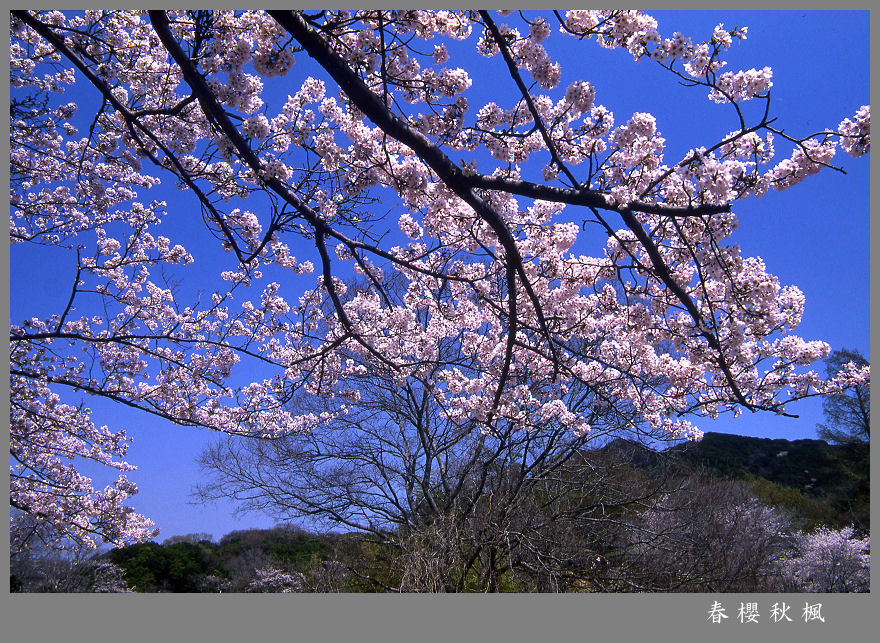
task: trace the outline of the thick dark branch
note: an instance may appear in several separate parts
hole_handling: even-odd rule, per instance
[[[75,390],[80,390],[89,394],[112,400],[133,408],[141,410],[179,425],[186,426],[202,426],[208,428],[214,428],[198,421],[178,415],[170,411],[166,411],[156,406],[149,404],[148,400],[140,401],[132,399],[123,394],[92,386],[85,382],[56,376],[46,377],[44,373],[36,373],[18,369],[10,369],[10,375],[22,377],[34,380],[48,379],[49,383],[67,386]]]
[[[60,317],[56,326],[56,331],[59,331],[63,326],[67,315],[71,309],[78,289],[82,266],[80,262],[80,251],[78,248],[77,253],[77,266],[70,296],[63,312]]]
[[[440,149],[419,132],[393,113],[327,45],[316,32],[309,27],[297,12],[269,11],[271,15],[300,42],[308,54],[320,64],[333,78],[355,106],[387,134],[410,148],[434,171],[447,187],[466,203],[484,220],[490,225],[506,253],[506,261],[512,263],[527,294],[532,301],[542,330],[555,357],[556,349],[539,301],[530,284],[524,269],[524,261],[511,231],[495,210],[475,193],[464,174]],[[558,359],[554,359],[554,364],[558,369]]]
[[[184,77],[192,90],[206,116],[222,134],[228,138],[242,159],[258,178],[261,174],[262,164],[257,155],[234,125],[208,86],[204,78],[171,34],[165,14],[161,11],[149,11],[151,20],[163,44],[180,67]],[[349,238],[326,223],[320,215],[281,181],[273,176],[262,179],[265,186],[272,190],[294,208],[316,232],[335,239],[352,248],[356,248],[369,252],[394,263],[424,274],[441,278],[448,277],[403,259],[373,245]]]
[[[144,148],[135,128],[140,130],[155,143],[171,161],[179,177],[196,195],[218,225],[236,253],[241,263],[248,263],[250,259],[241,254],[234,237],[223,218],[207,197],[195,183],[176,157],[149,128],[145,127],[131,111],[113,95],[109,86],[96,75],[67,45],[64,39],[47,26],[32,16],[26,11],[17,10],[12,13],[30,27],[72,62],[77,69],[100,91],[105,102],[109,102],[123,117],[129,127],[133,137]],[[162,163],[153,154],[147,154],[157,166],[162,167]],[[271,236],[267,234],[266,241]]]
[[[650,258],[657,276],[685,307],[693,319],[700,334],[718,354],[718,364],[737,400],[744,406],[754,411],[754,407],[747,401],[740,390],[732,373],[717,338],[706,328],[701,314],[693,300],[687,292],[673,278],[656,245],[635,217],[631,212],[626,212],[621,215],[628,228],[632,231],[644,248]]]
[[[324,285],[330,297],[340,322],[348,335],[356,341],[379,360],[392,368],[397,368],[394,363],[371,346],[355,331],[339,297],[333,278],[330,259],[326,246],[324,235],[318,231],[315,241],[321,260]]]
[[[477,174],[467,175],[458,167],[430,140],[392,112],[363,82],[328,46],[298,13],[286,11],[268,11],[271,16],[300,41],[307,53],[324,67],[358,108],[386,133],[414,150],[425,163],[453,190],[472,188],[503,191],[520,196],[620,212],[623,208],[611,204],[607,196],[595,190],[556,187],[519,180]],[[689,217],[730,211],[730,205],[711,205],[682,207],[651,203],[635,202],[627,205],[626,209],[654,214]]]
[[[507,65],[510,74],[518,88],[550,153],[554,164],[569,178],[573,187],[578,188],[580,183],[560,157],[557,148],[545,126],[541,117],[512,57],[508,44],[495,23],[487,11],[481,9],[479,13],[495,40]]]
[[[492,406],[485,423],[491,427],[496,412],[500,404],[502,394],[508,378],[513,357],[513,352],[517,331],[516,277],[513,267],[508,261],[506,275],[508,287],[508,318],[507,339],[503,364]]]
[[[271,16],[300,41],[306,51],[330,74],[356,106],[382,130],[415,151],[419,156],[456,194],[469,188],[495,190],[532,198],[621,212],[624,208],[612,205],[607,196],[596,190],[563,188],[513,179],[475,174],[467,176],[430,140],[392,112],[328,46],[316,32],[312,30],[298,13],[286,11],[268,11]],[[730,205],[710,205],[682,207],[651,203],[634,202],[627,205],[625,209],[669,216],[699,216],[730,211]]]

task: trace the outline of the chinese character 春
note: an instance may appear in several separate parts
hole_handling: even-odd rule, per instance
[[[741,603],[740,605],[738,617],[741,623],[752,622],[757,623],[758,614],[757,603]]]
[[[824,623],[825,619],[821,614],[822,603],[812,604],[806,603],[803,612],[804,621],[807,622],[814,620],[819,620]]]
[[[723,619],[730,618],[726,615],[725,611],[720,602],[714,600],[712,607],[709,611],[709,618],[706,620],[710,620],[714,623],[721,623]]]
[[[786,614],[790,608],[784,601],[780,608],[779,603],[774,603],[772,607],[771,613],[771,617],[774,622],[778,622],[784,618],[791,623],[792,619]]]

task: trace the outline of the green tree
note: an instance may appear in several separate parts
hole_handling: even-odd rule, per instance
[[[143,543],[110,551],[110,560],[124,569],[127,582],[138,592],[198,592],[200,582],[206,575],[218,573],[219,562],[214,552],[215,546],[209,542],[194,543],[185,541],[164,545],[159,545],[153,542]]]
[[[862,442],[869,443],[870,431],[870,390],[868,382],[852,387],[838,394],[826,395],[823,401],[823,410],[826,423],[817,425],[819,437],[829,442],[841,444],[848,444]],[[841,349],[832,352],[826,361],[828,379],[836,378],[851,362],[858,367],[869,367],[869,361],[856,350]]]

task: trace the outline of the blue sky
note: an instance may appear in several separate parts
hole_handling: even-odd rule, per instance
[[[847,175],[827,170],[788,191],[737,204],[740,226],[734,238],[746,255],[761,257],[783,284],[795,284],[806,294],[806,312],[798,334],[808,339],[823,339],[834,348],[854,348],[869,356],[869,159],[851,159],[841,153],[836,159],[846,166]],[[715,24],[749,26],[748,40],[735,44],[727,59],[731,69],[770,66],[774,69],[773,112],[791,134],[799,135],[833,127],[869,101],[869,29],[867,12],[655,12],[662,36],[678,30],[698,41],[709,36]],[[710,144],[736,127],[729,107],[708,102],[703,90],[677,87],[673,78],[648,60],[636,65],[627,52],[602,50],[591,41],[580,46],[573,39],[553,37],[547,43],[552,55],[556,51],[563,68],[562,88],[577,77],[589,80],[597,89],[596,101],[613,110],[617,124],[639,110],[653,113],[668,144],[667,163],[695,146]],[[135,439],[127,459],[140,468],[129,475],[141,490],[130,502],[138,511],[152,518],[162,530],[159,540],[186,532],[210,532],[217,538],[234,529],[272,525],[274,520],[252,514],[233,520],[228,504],[204,507],[188,504],[190,491],[201,475],[193,459],[216,436],[209,431],[176,427],[150,416],[89,398],[96,422],[124,429]],[[69,288],[67,258],[34,255],[16,246],[11,251],[11,317],[14,322],[62,308]],[[737,420],[730,417],[698,424],[703,430],[788,439],[815,438],[815,425],[822,420],[820,400],[809,400],[790,407],[801,419],[747,413]],[[471,72],[475,87],[468,94],[473,111],[491,98],[496,89],[489,76],[501,61],[471,57],[487,74]],[[285,81],[283,99],[313,68],[300,53],[296,65]],[[161,195],[174,208],[196,209],[195,199],[172,188],[162,188]],[[207,266],[230,257],[202,243],[199,257]],[[102,470],[90,470],[99,486],[115,477]],[[208,292],[222,285],[213,275],[210,285],[194,285]],[[288,298],[307,284],[305,280],[287,287]]]

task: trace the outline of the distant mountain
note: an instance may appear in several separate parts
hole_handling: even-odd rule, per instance
[[[705,434],[701,441],[677,445],[667,450],[667,454],[676,454],[685,462],[703,467],[710,472],[726,477],[738,478],[748,475],[757,475],[787,487],[796,488],[812,495],[817,495],[826,490],[839,486],[840,482],[853,474],[852,468],[854,457],[861,455],[867,459],[867,444],[862,455],[855,448],[848,446],[830,445],[822,440],[808,439],[794,440],[758,438],[710,432]]]
[[[701,441],[684,443],[659,451],[625,439],[616,439],[601,448],[599,452],[624,461],[640,469],[653,469],[659,465],[680,467],[683,474],[689,471],[699,471],[723,478],[744,480],[751,483],[767,502],[788,504],[808,514],[813,521],[830,522],[840,525],[855,522],[867,530],[869,519],[869,444],[831,445],[822,440],[810,439],[794,440],[759,438],[708,432]]]
[[[658,465],[664,457],[664,452],[653,449],[638,442],[622,438],[615,438],[596,451],[607,457],[628,463],[640,469],[649,469]]]

